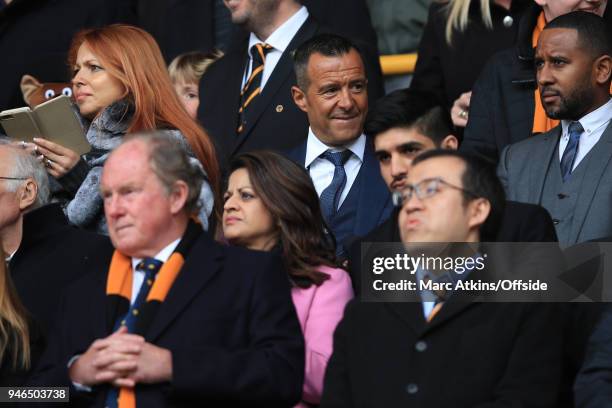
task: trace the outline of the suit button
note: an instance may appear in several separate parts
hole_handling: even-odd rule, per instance
[[[560,220],[558,219],[554,219],[552,220],[554,225],[558,225],[560,222]]]
[[[424,352],[427,348],[427,343],[424,341],[418,341],[415,345],[415,347],[416,351],[420,352]]]
[[[416,394],[418,391],[418,387],[416,384],[412,383],[406,386],[406,389],[407,393],[412,394]]]
[[[568,195],[563,193],[559,193],[558,195],[558,199],[564,199],[568,197]]]

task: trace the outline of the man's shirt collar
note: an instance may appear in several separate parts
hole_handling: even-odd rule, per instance
[[[586,134],[589,134],[608,124],[612,118],[612,99],[609,99],[608,102],[578,120],[578,121],[582,126]],[[566,134],[568,131],[569,124],[573,122],[568,120],[561,120],[562,130],[562,134]]]
[[[181,238],[179,238],[168,245],[162,249],[159,253],[154,256],[154,259],[158,260],[164,263],[168,260],[180,242]],[[144,258],[136,258],[132,257],[132,270],[135,271],[137,266]]]
[[[249,51],[252,46],[258,43],[265,43],[271,46],[277,51],[284,52],[293,38],[307,19],[309,15],[306,7],[302,6],[297,12],[280,26],[265,40],[260,39],[253,33],[250,34],[249,41]]]
[[[354,156],[355,156],[363,163],[366,141],[366,137],[363,133],[356,139],[350,143],[340,148],[333,146],[328,146],[319,139],[316,136],[310,127],[307,141],[305,163],[305,167],[307,168],[322,154],[327,150],[334,151],[342,151],[346,149],[350,150]]]

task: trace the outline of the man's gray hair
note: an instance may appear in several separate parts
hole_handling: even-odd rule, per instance
[[[0,148],[6,149],[10,149],[13,161],[12,166],[9,167],[8,174],[1,174],[5,177],[26,178],[32,178],[37,186],[37,194],[35,202],[30,209],[39,208],[49,203],[50,197],[49,176],[43,164],[35,157],[23,149],[12,144],[10,140],[5,138],[0,138]],[[4,180],[6,188],[9,192],[14,192],[23,184],[25,180]]]
[[[150,132],[146,133],[138,133],[127,136],[122,143],[137,140],[143,140],[149,149],[149,162],[153,171],[165,188],[168,194],[172,191],[176,182],[180,180],[186,183],[189,190],[186,202],[184,208],[189,214],[197,215],[202,204],[199,199],[202,186],[205,176],[203,169],[197,159],[189,157],[184,142],[180,141],[175,137],[163,132]]]

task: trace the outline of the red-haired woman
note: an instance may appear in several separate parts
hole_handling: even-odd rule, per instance
[[[109,153],[119,144],[126,133],[160,129],[170,133],[197,159],[203,168],[208,183],[204,183],[201,196],[203,210],[198,216],[206,227],[218,187],[220,175],[213,145],[205,132],[185,110],[172,85],[159,48],[152,36],[143,30],[133,26],[116,24],[105,27],[85,30],[77,33],[72,42],[68,62],[73,71],[73,91],[80,113],[88,128],[86,136],[93,150],[81,158],[74,151],[44,139],[35,139],[36,148],[51,175],[55,177],[71,197],[65,209],[71,223],[81,227],[106,232],[106,225],[99,193],[99,181],[103,165]]]

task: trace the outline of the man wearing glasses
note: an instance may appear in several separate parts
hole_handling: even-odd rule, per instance
[[[334,351],[327,370],[321,407],[361,406],[366,407],[499,407],[506,406],[557,407],[561,381],[562,339],[558,315],[553,308],[543,304],[484,303],[450,292],[439,296],[431,307],[425,307],[426,299],[414,302],[351,302],[334,335]],[[422,249],[425,243],[479,243],[483,235],[494,234],[499,225],[504,199],[503,190],[492,169],[475,160],[451,150],[432,150],[415,158],[403,188],[397,196],[401,209],[399,215],[400,236],[406,247]],[[461,280],[476,281],[482,278],[482,270],[467,268]]]
[[[365,123],[365,134],[373,141],[374,153],[379,164],[380,172],[388,189],[392,192],[400,192],[405,186],[412,161],[421,153],[434,149],[458,150],[459,141],[452,133],[453,127],[449,113],[440,105],[431,93],[417,90],[399,90],[379,99],[369,111]],[[551,242],[557,240],[551,217],[545,209],[538,205],[507,201],[501,224],[496,235],[482,237],[482,241],[511,242]],[[389,219],[363,237],[355,240],[349,245],[348,258],[348,265],[356,293],[360,292],[361,277],[360,264],[362,242],[399,242],[398,215],[400,209],[396,207]]]
[[[83,276],[105,254],[111,253],[112,247],[107,238],[88,232],[79,230],[70,226],[60,206],[56,203],[50,203],[48,175],[42,163],[23,149],[0,138],[0,244],[7,255],[9,268],[18,293],[24,305],[45,334],[53,327],[61,291],[72,282]]]

